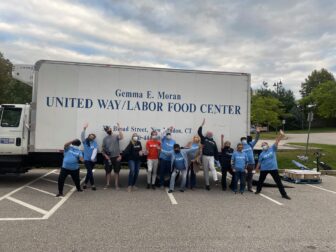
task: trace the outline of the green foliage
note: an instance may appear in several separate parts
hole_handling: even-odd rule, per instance
[[[317,87],[319,84],[330,81],[335,81],[335,79],[332,73],[328,72],[326,69],[322,68],[320,71],[316,70],[315,70],[306,78],[304,83],[301,84],[301,88],[300,92],[303,98],[309,96],[313,89]]]
[[[0,55],[0,104],[7,104],[11,103],[20,104],[30,103],[32,99],[32,87],[29,86],[19,81],[12,78],[11,75],[12,68],[12,64],[7,58],[6,60],[1,52]]]
[[[257,94],[253,96],[252,95],[251,114],[251,120],[253,124],[258,124],[256,125],[264,124],[269,125],[275,128],[276,127],[280,125],[281,125],[280,117],[283,113],[282,104],[277,98],[264,96]]]
[[[318,115],[324,118],[335,118],[336,116],[336,82],[334,81],[327,81],[329,82],[322,83],[314,89],[309,97],[312,99],[313,103],[317,105],[317,111]]]

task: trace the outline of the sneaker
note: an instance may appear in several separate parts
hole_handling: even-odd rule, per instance
[[[253,192],[253,190],[252,189],[248,189],[249,192]]]
[[[256,191],[255,194],[260,194],[260,191]]]
[[[87,185],[83,185],[83,189],[87,189]]]
[[[222,191],[226,191],[228,189],[226,187],[222,187]]]
[[[282,198],[289,200],[291,200],[291,198],[286,194],[287,195],[283,195]]]
[[[168,193],[172,193],[173,191],[174,190],[169,190]]]
[[[215,182],[215,186],[219,186],[219,181],[217,179]]]
[[[115,187],[115,188],[118,192],[120,189],[120,187]]]
[[[64,196],[63,193],[59,193],[55,196],[58,197],[63,197]]]
[[[138,190],[138,187],[134,186],[131,188],[134,190]]]
[[[96,187],[94,186],[93,186],[90,188],[94,191],[96,191]]]
[[[210,186],[208,185],[206,185],[205,189],[209,191],[210,191]]]
[[[83,192],[83,190],[81,189],[77,189],[77,192]]]
[[[152,185],[151,187],[154,191],[156,189],[155,185]]]
[[[127,191],[130,192],[132,191],[132,187],[130,186],[128,186]]]
[[[244,192],[240,192],[240,193],[242,196]]]
[[[105,190],[108,189],[109,185],[105,185],[103,189]]]
[[[183,193],[185,191],[182,189],[178,190]]]
[[[160,186],[160,189],[164,190],[162,189],[166,188],[164,186]]]
[[[150,184],[147,184],[147,189],[150,189]]]

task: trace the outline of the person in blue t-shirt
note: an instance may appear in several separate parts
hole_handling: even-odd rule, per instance
[[[84,160],[82,152],[79,148],[80,144],[81,146],[81,142],[78,138],[74,140],[69,142],[64,145],[64,156],[61,170],[59,175],[58,182],[58,194],[55,196],[58,197],[63,196],[63,192],[64,184],[65,180],[68,175],[71,175],[73,182],[74,182],[78,192],[82,192],[83,191],[80,186],[79,167],[79,161],[83,162]]]
[[[290,200],[290,198],[287,194],[281,181],[281,179],[278,172],[278,167],[276,154],[278,145],[280,141],[284,136],[284,132],[280,129],[280,133],[276,139],[275,143],[270,147],[269,146],[267,142],[263,142],[262,145],[262,151],[260,155],[259,156],[258,163],[256,167],[256,170],[258,173],[260,168],[260,173],[259,180],[257,185],[257,189],[255,193],[258,194],[261,192],[263,184],[265,180],[267,175],[270,173],[273,179],[277,185],[280,192],[283,198]]]
[[[87,187],[88,182],[90,181],[91,187],[92,190],[96,190],[96,188],[94,184],[93,169],[94,168],[97,157],[98,146],[96,140],[95,142],[96,136],[96,135],[92,133],[89,134],[87,138],[86,139],[85,132],[88,126],[88,124],[84,124],[83,130],[81,134],[81,138],[84,148],[84,164],[87,170],[87,172],[83,187],[83,189],[86,189]]]
[[[163,131],[162,135],[161,144],[161,149],[163,150],[160,154],[159,158],[160,160],[159,164],[160,170],[160,187],[163,188],[164,186],[164,179],[167,174],[171,175],[170,174],[171,163],[171,159],[169,155],[168,155],[163,151],[169,152],[173,151],[173,147],[176,142],[172,138],[171,134],[173,130],[173,127],[170,127],[170,128],[164,131]]]
[[[189,149],[189,148],[193,150],[188,154],[188,167],[186,185],[187,189],[189,187],[192,191],[196,186],[196,174],[199,170],[201,164],[201,160],[200,159],[202,150],[202,146],[200,143],[200,137],[197,135],[195,135],[192,141],[188,143],[186,147],[185,148]]]
[[[237,194],[238,186],[238,179],[240,182],[240,193],[243,194],[245,190],[245,183],[247,170],[248,158],[247,154],[243,151],[243,144],[239,143],[237,146],[237,150],[233,152],[232,157],[231,159],[233,172],[235,173],[234,177],[235,179],[233,187],[233,191]]]
[[[255,162],[253,150],[259,139],[260,134],[260,130],[258,126],[256,129],[256,135],[255,140],[252,141],[252,137],[251,136],[243,137],[241,138],[241,142],[243,145],[243,152],[245,152],[246,153],[248,157],[247,174],[246,178],[246,182],[248,189],[249,192],[253,192],[252,188],[253,176],[253,171],[255,168]]]

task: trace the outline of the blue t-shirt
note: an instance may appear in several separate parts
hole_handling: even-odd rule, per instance
[[[72,170],[77,170],[79,167],[79,161],[80,157],[83,157],[82,151],[72,145],[64,150],[64,155],[62,167],[65,169]]]
[[[182,170],[186,169],[185,165],[185,161],[183,156],[181,152],[179,153],[174,153],[174,167],[178,170]]]
[[[248,164],[255,164],[255,162],[253,150],[254,146],[255,146],[259,139],[260,134],[258,133],[257,132],[256,136],[255,140],[254,140],[249,143],[247,143],[243,144],[243,152],[245,152],[247,154],[248,158]]]
[[[163,150],[168,152],[173,151],[173,147],[176,142],[174,141],[176,140],[170,139],[168,140],[165,136],[162,140],[161,146],[162,150]],[[160,158],[165,160],[170,161],[170,159],[171,159],[169,155],[167,155],[163,152],[160,153]]]
[[[248,163],[248,157],[246,153],[242,152],[234,151],[234,152],[232,156],[232,160],[231,158],[233,165],[234,169],[236,169],[236,171],[244,171],[245,168],[247,163]]]
[[[86,141],[83,142],[84,148],[84,160],[89,161],[91,161],[91,157],[92,157],[93,150],[98,148],[97,142],[95,141],[91,141],[90,140],[89,145],[88,145]]]
[[[259,155],[260,170],[264,171],[267,170],[276,170],[278,169],[276,153],[277,151],[277,147],[276,145],[272,145],[272,146],[268,148],[269,149],[265,151],[265,150],[261,152],[260,157]]]

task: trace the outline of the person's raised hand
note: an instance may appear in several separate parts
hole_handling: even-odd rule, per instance
[[[204,126],[205,122],[205,118],[204,118],[201,125],[202,125],[202,128]]]
[[[88,123],[85,123],[83,127],[85,131],[88,127]]]

